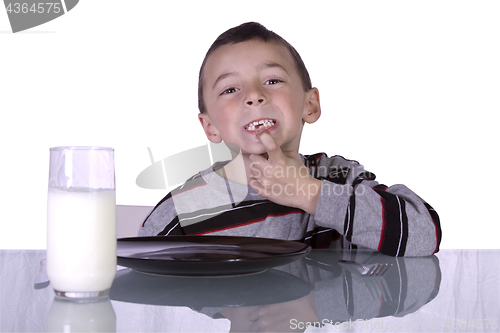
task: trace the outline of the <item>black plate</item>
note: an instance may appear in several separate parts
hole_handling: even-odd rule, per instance
[[[117,245],[118,265],[128,267],[140,272],[165,275],[186,276],[220,276],[249,274],[263,271],[270,268],[287,264],[304,256],[312,249],[304,243],[272,239],[228,236],[157,236],[155,237],[139,237],[119,239]]]

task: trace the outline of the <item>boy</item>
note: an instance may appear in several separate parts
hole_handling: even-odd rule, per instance
[[[432,208],[404,185],[386,186],[376,183],[374,175],[364,170],[358,162],[347,160],[339,156],[329,157],[322,153],[303,157],[298,153],[303,123],[313,124],[320,117],[321,111],[318,89],[312,87],[308,72],[297,51],[281,37],[257,23],[250,22],[231,29],[219,36],[208,51],[200,70],[199,83],[199,120],[209,140],[215,143],[223,142],[231,149],[232,160],[216,164],[194,176],[159,202],[140,228],[139,236],[164,235],[230,235],[273,238],[306,242],[316,248],[329,248],[332,241],[337,240],[371,248],[392,256],[425,256],[438,251],[441,238],[441,232],[438,215]]]

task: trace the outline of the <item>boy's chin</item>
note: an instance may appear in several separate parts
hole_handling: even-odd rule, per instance
[[[233,158],[238,155],[248,156],[251,155],[261,155],[268,159],[268,155],[265,149],[261,148],[253,149],[240,149],[237,145],[231,144],[226,143],[226,144],[230,150],[233,157]]]
[[[238,145],[231,143],[225,143],[232,152],[233,153],[245,155],[264,155],[264,153],[267,157],[267,153],[264,147],[261,145],[248,146],[240,148]]]

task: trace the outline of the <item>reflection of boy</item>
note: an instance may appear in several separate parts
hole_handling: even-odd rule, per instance
[[[385,186],[377,183],[373,174],[366,172],[360,164],[338,156],[328,157],[322,153],[303,157],[298,153],[303,123],[314,123],[320,116],[321,112],[318,88],[312,87],[307,70],[296,50],[279,36],[256,23],[246,23],[223,33],[210,48],[201,67],[199,83],[199,120],[209,140],[216,143],[223,141],[231,149],[232,161],[218,163],[194,176],[159,202],[140,228],[139,235],[229,235],[262,237],[302,241],[319,248],[327,247],[342,234],[344,240],[395,256],[416,256],[429,255],[439,250],[441,234],[438,215],[427,203],[403,185]]]
[[[434,256],[407,258],[381,256],[371,251],[354,252],[333,250],[312,251],[305,259],[281,266],[275,269],[299,277],[298,281],[307,281],[313,290],[307,295],[293,300],[253,306],[231,307],[205,307],[199,311],[214,318],[227,317],[231,322],[231,332],[291,332],[304,331],[308,325],[338,332],[342,328],[352,327],[356,328],[393,327],[402,328],[404,324],[397,319],[415,312],[435,298],[440,290],[441,272],[438,258]],[[343,268],[338,264],[338,260],[351,260],[354,253],[356,261],[369,266],[378,263],[385,263],[393,267],[381,276],[362,276],[355,267]],[[286,285],[290,282],[285,279],[286,290],[295,290],[292,285]],[[412,325],[416,328],[423,325],[416,320]],[[385,317],[383,321],[374,321],[370,319]],[[285,292],[281,296],[290,296]],[[271,295],[267,300],[273,300]]]

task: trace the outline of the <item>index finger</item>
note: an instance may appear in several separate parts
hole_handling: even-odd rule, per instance
[[[267,130],[263,130],[263,131],[257,134],[257,137],[262,144],[266,150],[270,159],[275,158],[283,154],[281,149],[269,132]]]

